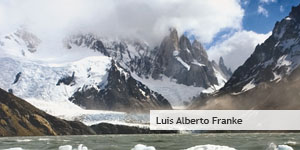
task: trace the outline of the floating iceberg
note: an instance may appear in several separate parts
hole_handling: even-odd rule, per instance
[[[226,146],[214,145],[213,145],[208,144],[206,145],[200,145],[196,146],[186,149],[187,150],[235,150],[237,149]]]
[[[151,146],[147,146],[142,144],[138,144],[133,148],[130,150],[156,150],[155,147]]]

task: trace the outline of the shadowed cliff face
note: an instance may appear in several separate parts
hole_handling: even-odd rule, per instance
[[[13,95],[8,93],[1,89],[0,90],[0,136],[29,136],[52,135],[77,135],[90,134],[94,134],[94,131],[80,122],[63,120],[50,115],[36,108],[30,104],[23,100]]]

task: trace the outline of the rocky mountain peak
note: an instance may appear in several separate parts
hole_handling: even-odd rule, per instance
[[[192,44],[193,50],[193,54],[194,54],[196,58],[201,59],[201,56],[207,59],[208,59],[208,56],[206,50],[205,50],[200,42],[196,40],[194,40]]]
[[[32,33],[26,30],[26,28],[19,28],[19,29],[12,33],[5,35],[2,37],[0,37],[0,48],[2,48],[4,50],[6,50],[2,52],[12,55],[22,57],[30,55],[35,52],[37,51],[38,47],[42,41],[35,35]],[[14,44],[14,48],[13,49],[9,46]]]
[[[261,83],[268,82],[279,81],[287,76],[296,69],[299,65],[300,52],[299,48],[300,42],[300,27],[299,29],[300,24],[299,17],[300,5],[293,8],[289,15],[280,21],[276,23],[271,36],[263,43],[259,45],[257,45],[252,55],[247,59],[245,63],[238,68],[233,74],[222,90],[227,92],[236,93],[244,92],[249,90]]]
[[[169,31],[170,33],[169,38],[175,43],[179,42],[178,41],[178,33],[176,29],[177,28],[170,28]]]
[[[193,47],[196,48],[200,49],[204,49],[202,45],[199,41],[195,39],[192,44]]]
[[[33,34],[29,32],[25,29],[20,29],[14,34],[20,38],[25,42],[28,49],[28,51],[30,51],[32,53],[37,51],[37,47],[41,42],[41,41],[38,37]]]
[[[292,9],[289,15],[290,17],[296,19],[298,21],[300,21],[300,3],[298,6],[294,7],[292,7]]]
[[[223,57],[220,57],[219,60],[219,65],[222,66],[220,65],[225,66]]]
[[[219,64],[218,62],[219,67],[223,73],[224,73],[227,78],[228,76],[227,80],[232,74],[232,72],[230,68],[227,68],[224,62],[224,61],[223,57],[220,57],[219,60]]]
[[[191,50],[192,48],[192,46],[189,39],[184,35],[182,35],[179,40],[179,45],[181,50],[187,50],[185,49]]]
[[[165,51],[165,53],[170,52],[172,52],[176,50],[179,50],[179,42],[178,33],[176,29],[174,28],[172,28],[169,30],[170,32],[169,36],[166,36],[163,40],[160,46],[161,49],[166,50],[171,50],[169,51]]]
[[[100,52],[106,56],[108,56],[110,55],[106,50],[102,41],[98,39],[100,38],[92,34],[76,34],[78,35],[73,35],[64,40],[64,44],[66,48],[71,49],[74,47],[72,46],[87,47],[95,51],[96,51]]]
[[[192,46],[189,39],[184,35],[183,34],[180,38],[179,43],[180,51],[179,55],[181,59],[182,58],[183,61],[189,63],[191,63],[194,59],[194,57],[192,55]]]
[[[173,29],[170,34],[162,41],[161,45],[157,51],[154,61],[155,66],[151,76],[155,79],[157,79],[164,75],[170,78],[176,79],[177,83],[184,84],[190,86],[204,87],[207,88],[213,85],[219,85],[218,81],[222,81],[217,79],[216,75],[216,71],[221,71],[220,69],[216,69],[216,67],[219,68],[216,63],[215,68],[208,59],[207,53],[203,47],[200,42],[195,40],[192,45],[190,41],[184,34],[180,36],[178,41],[177,30]],[[220,73],[222,77],[225,73]]]

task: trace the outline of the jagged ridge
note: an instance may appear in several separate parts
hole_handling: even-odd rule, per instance
[[[172,109],[170,103],[163,97],[159,94],[151,90],[146,86],[140,82],[136,80],[131,76],[130,72],[125,71],[119,64],[112,60],[112,64],[110,69],[108,71],[108,77],[107,82],[105,87],[100,90],[93,88],[84,89],[84,88],[80,89],[76,92],[73,95],[70,99],[73,102],[88,109],[103,109],[123,111],[138,112],[144,111],[148,111],[151,109]]]

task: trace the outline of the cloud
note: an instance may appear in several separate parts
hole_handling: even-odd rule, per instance
[[[225,64],[229,67],[234,70],[239,66],[243,64],[246,59],[252,54],[257,44],[264,42],[271,34],[271,32],[270,32],[266,34],[259,34],[252,31],[248,31],[242,30],[234,33],[223,41],[215,45],[208,49],[208,53],[209,57],[213,60],[218,61],[219,57],[221,56],[224,58]]]
[[[258,13],[264,15],[266,17],[268,17],[269,13],[268,15],[268,12],[263,6],[259,5],[257,11]]]
[[[284,12],[285,9],[284,8],[281,4],[280,6],[280,12]]]
[[[215,35],[222,30],[227,28],[240,29],[244,11],[241,7],[239,0],[219,0],[217,3],[210,0],[192,1],[180,0],[137,0],[47,0],[11,0],[9,1],[0,1],[1,14],[0,17],[0,33],[12,31],[17,27],[21,25],[25,25],[34,32],[42,36],[52,37],[59,34],[62,36],[67,33],[78,32],[90,32],[97,33],[104,36],[133,37],[146,40],[153,43],[158,43],[164,35],[166,35],[170,27],[176,27],[180,34],[187,30],[195,34],[198,39],[204,43],[210,43]]]
[[[260,0],[260,3],[267,3],[267,4],[276,2],[276,0]]]
[[[248,5],[250,2],[250,0],[243,0],[241,1],[244,6]]]

